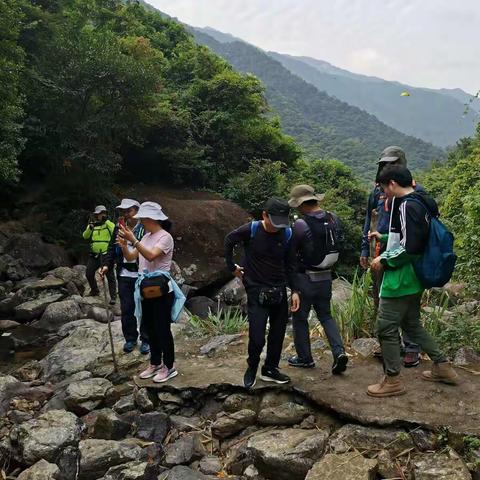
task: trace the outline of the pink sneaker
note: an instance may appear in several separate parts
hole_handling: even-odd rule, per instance
[[[155,376],[160,371],[164,368],[165,368],[163,364],[161,365],[149,365],[149,367],[140,373],[139,376],[140,379],[147,379]]]
[[[158,383],[162,383],[167,381],[172,378],[173,378],[178,375],[178,373],[174,366],[170,369],[168,369],[165,367],[156,374],[153,379],[153,382]]]

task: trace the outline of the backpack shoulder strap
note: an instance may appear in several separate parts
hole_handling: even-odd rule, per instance
[[[250,227],[250,239],[253,239],[257,233],[260,222],[261,221],[252,221]]]

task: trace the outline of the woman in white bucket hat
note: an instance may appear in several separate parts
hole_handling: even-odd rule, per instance
[[[117,240],[127,260],[138,258],[140,274],[159,271],[169,272],[171,267],[174,245],[174,240],[170,233],[171,223],[158,203],[148,201],[141,204],[137,214],[133,217],[139,219],[147,232],[140,241],[136,239],[132,231],[128,227],[120,226],[120,231]],[[174,363],[175,359],[173,335],[171,331],[172,307],[175,300],[174,293],[170,292],[157,298],[143,299],[141,303],[142,313],[142,321],[149,337],[151,358],[149,367],[138,375],[143,379],[153,378],[153,382],[164,382],[178,375]],[[125,242],[131,242],[135,250],[128,250]]]

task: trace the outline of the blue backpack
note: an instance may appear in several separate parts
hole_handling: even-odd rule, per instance
[[[426,209],[430,216],[430,223],[427,243],[423,255],[413,264],[416,275],[424,288],[441,287],[445,285],[451,278],[454,270],[457,257],[453,250],[454,236],[437,217],[432,216],[427,206],[419,200],[411,198],[410,200],[422,205]]]
[[[261,221],[252,221],[251,224],[250,238],[253,239],[255,236]],[[285,237],[285,243],[288,244],[292,236],[292,228],[288,227],[284,229]]]

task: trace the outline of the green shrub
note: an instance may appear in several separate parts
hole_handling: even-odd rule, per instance
[[[219,309],[216,314],[211,313],[207,318],[203,319],[198,316],[194,315],[190,318],[190,326],[195,334],[201,336],[215,336],[225,334],[234,334],[244,332],[247,328],[248,323],[247,319],[239,309],[231,308],[227,308],[225,309]]]

